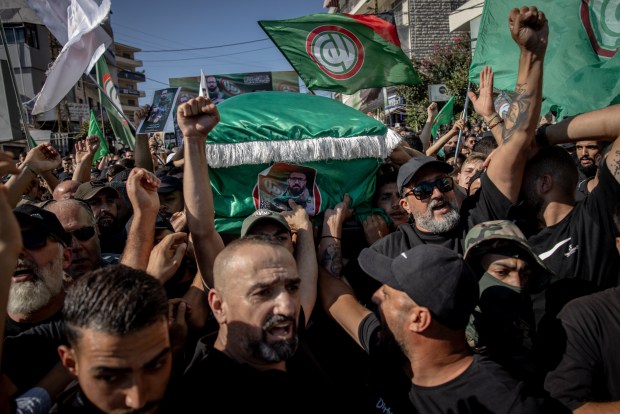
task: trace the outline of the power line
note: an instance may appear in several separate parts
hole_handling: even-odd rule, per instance
[[[262,38],[264,39],[260,39],[242,42],[226,44],[213,46],[203,47],[190,48],[180,49],[175,49],[153,50],[142,50],[141,53],[147,53],[170,52],[177,52],[186,51],[203,50],[212,49],[240,45],[265,41],[270,39],[266,38]]]
[[[150,62],[148,63],[157,62],[166,62],[181,61],[194,60],[209,59],[221,57],[230,56],[236,55],[244,53],[249,53],[273,48],[275,46],[270,46],[268,47],[262,48],[226,54],[210,56],[200,57],[195,57],[178,59],[173,59],[151,60],[143,60],[143,62]]]

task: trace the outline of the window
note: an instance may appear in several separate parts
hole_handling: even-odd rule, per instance
[[[34,48],[39,48],[38,38],[37,33],[36,26],[31,24],[26,24],[22,25],[11,26],[9,25],[4,27],[5,35],[7,40],[7,44],[22,44],[24,43]]]
[[[128,99],[127,102],[128,102],[128,106],[137,106],[136,101],[132,99]]]

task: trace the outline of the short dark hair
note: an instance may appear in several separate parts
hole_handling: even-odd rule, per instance
[[[561,189],[563,195],[574,195],[578,180],[578,169],[572,157],[564,148],[557,146],[548,146],[540,149],[536,155],[527,162],[526,167],[526,172],[536,178],[546,175],[552,176],[554,185]]]
[[[121,160],[117,161],[116,165],[121,165],[128,169],[131,169],[135,167],[135,159],[123,158]]]
[[[63,311],[67,340],[73,346],[77,345],[81,335],[80,329],[88,328],[117,335],[123,335],[138,331],[162,320],[167,320],[168,310],[167,296],[163,287],[157,280],[143,271],[119,264],[104,267],[86,274],[80,278],[69,288],[65,299]]]
[[[475,152],[482,153],[488,156],[492,151],[498,147],[498,145],[495,139],[492,135],[484,135],[474,144],[473,151]]]

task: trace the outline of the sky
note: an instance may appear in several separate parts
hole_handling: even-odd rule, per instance
[[[153,92],[168,86],[168,79],[174,77],[199,76],[201,67],[206,74],[220,74],[288,70],[294,70],[258,24],[258,20],[283,20],[315,13],[326,13],[328,9],[322,8],[323,0],[222,0],[112,0],[111,18],[115,41],[139,48],[144,51],[136,54],[136,59],[144,61],[138,71],[144,70],[147,81],[138,85],[139,89],[146,92],[146,97],[140,99],[140,105],[151,103]],[[176,52],[150,52],[146,51],[213,47],[224,46],[210,49]]]

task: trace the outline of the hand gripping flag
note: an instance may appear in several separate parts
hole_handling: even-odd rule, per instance
[[[284,55],[305,83],[308,88],[352,94],[361,89],[394,85],[415,84],[421,82],[410,60],[401,49],[395,26],[375,16],[319,13],[294,19],[277,21],[259,21],[258,23]]]
[[[108,16],[111,4],[109,0],[103,0],[99,6],[94,0],[73,0],[69,2],[64,0],[53,1],[49,0],[40,1],[28,0],[28,3],[60,42],[66,41],[63,46],[52,67],[48,72],[45,84],[37,96],[32,113],[36,115],[52,109],[58,104],[77,82],[83,73],[89,73],[98,59],[112,43],[112,38],[100,25]]]
[[[105,138],[97,120],[93,111],[91,109],[90,114],[90,121],[89,126],[88,135],[95,135],[99,137],[100,143],[99,147],[94,155],[93,159],[93,163],[98,161],[105,156],[110,153],[109,148],[107,144],[107,140]]]
[[[278,211],[289,209],[287,201],[291,199],[303,206],[312,218],[333,207],[348,193],[357,212],[369,209],[374,190],[375,174],[383,160],[400,141],[400,136],[378,121],[335,100],[315,95],[271,91],[237,95],[218,104],[221,120],[208,136],[206,152],[210,168],[210,178],[213,189],[217,231],[238,234],[243,219],[259,208],[267,208]]]
[[[135,138],[125,118],[120,114],[116,108],[122,108],[118,96],[118,91],[115,85],[112,77],[110,73],[104,56],[101,56],[96,64],[97,80],[101,87],[105,92],[105,97],[100,88],[99,93],[99,99],[108,116],[112,129],[117,140],[121,142],[124,146],[135,150]]]
[[[529,3],[545,13],[549,23],[549,40],[544,65],[542,114],[552,110],[557,111],[559,119],[568,116],[620,103],[620,54],[617,49],[620,44],[620,25],[617,12],[617,3],[604,0],[534,0]],[[491,66],[494,72],[494,87],[503,90],[513,90],[516,84],[519,55],[519,49],[512,39],[508,26],[508,17],[511,9],[521,7],[524,3],[514,0],[486,0],[483,12],[475,53],[470,70],[469,79],[478,84],[480,72],[485,65]]]

